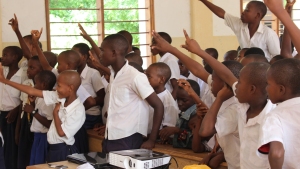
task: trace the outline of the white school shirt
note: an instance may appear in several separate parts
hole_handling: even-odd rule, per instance
[[[104,76],[105,75],[101,76],[101,80],[103,85],[105,89],[106,90],[109,83],[108,82],[105,78]]]
[[[148,124],[149,116],[149,105],[144,99],[151,95],[154,91],[149,82],[145,74],[141,73],[137,70],[128,64],[128,60],[126,63],[117,73],[115,78],[115,73],[112,68],[111,71],[110,82],[108,86],[106,95],[105,100],[108,104],[107,112],[108,114],[106,126],[105,138],[108,138],[108,140],[115,140],[127,137],[132,135],[136,133],[139,133],[145,136],[147,135]]]
[[[22,105],[24,108],[25,104],[27,104],[29,102],[28,98],[28,94],[23,92],[21,92],[20,99],[22,101]],[[34,84],[32,79],[28,79],[26,80],[21,84],[29,86],[34,87]],[[23,117],[24,113],[23,109],[22,108],[21,118]]]
[[[165,126],[171,127],[175,127],[177,120],[179,116],[180,110],[179,110],[177,102],[174,99],[170,92],[166,89],[164,91],[156,95],[160,98],[164,106],[164,113],[161,125],[159,130],[160,130]],[[150,109],[149,116],[149,121],[148,134],[151,133],[153,125],[153,121],[154,109],[150,106],[149,105]]]
[[[215,100],[216,99],[212,92],[211,91],[211,86],[213,81],[212,79],[212,75],[209,75],[207,79],[207,83],[204,83],[203,86],[204,90],[203,97],[201,99],[206,105],[209,109],[210,108],[212,104]]]
[[[160,58],[158,62],[162,62],[165,63],[170,67],[171,71],[171,75],[170,80],[166,83],[165,87],[172,93],[173,89],[172,85],[170,81],[172,79],[177,79],[177,81],[180,77],[180,72],[178,63],[178,59],[173,55],[171,53],[167,53],[165,54]]]
[[[92,68],[90,68],[87,64],[80,75],[81,79],[81,84],[86,90],[93,98],[97,97],[97,92],[102,89],[104,88],[104,86],[102,82],[100,73],[96,70]],[[100,115],[100,106],[94,106],[87,110],[86,109],[86,114],[92,115],[97,116],[95,115]]]
[[[58,134],[56,129],[54,119],[52,122],[50,126],[49,130],[47,134],[47,139],[49,144],[54,144],[65,143],[68,145],[73,145],[75,141],[74,136],[82,126],[84,122],[86,117],[85,114],[85,109],[79,98],[78,98],[71,103],[71,104],[64,108],[64,104],[66,99],[65,98],[61,99],[60,100],[56,91],[43,91],[43,95],[45,104],[47,105],[51,105],[56,103],[61,102],[60,110],[59,110],[58,114],[62,124],[61,125],[63,132],[64,130],[65,136],[61,137]]]
[[[0,84],[0,111],[9,111],[20,105],[21,101],[20,98],[20,94],[21,94],[20,90],[14,88],[8,85],[1,83]],[[21,84],[27,79],[27,72],[22,68],[21,68],[10,78],[10,82],[11,81]],[[9,72],[9,67],[5,66],[3,66],[3,73],[5,78],[6,78]]]
[[[199,85],[200,89],[200,98],[202,98],[205,92],[204,89],[205,89],[204,86],[205,82],[204,82],[199,78],[195,76],[195,75],[190,72],[188,77],[186,77],[182,75],[180,75],[180,79],[186,79],[184,80],[188,79],[196,81]]]
[[[37,113],[44,117],[48,120],[53,120],[53,112],[55,105],[55,104],[46,105],[46,104],[43,98],[36,98],[35,103],[35,110],[39,110],[38,111]],[[46,133],[48,132],[48,128],[43,125],[34,117],[33,118],[32,123],[30,129],[31,132],[38,133]]]
[[[239,169],[240,167],[240,142],[238,130],[238,113],[239,113],[238,109],[239,103],[236,102],[235,97],[236,96],[234,96],[223,102],[220,108],[217,116],[217,120],[215,126],[216,132],[217,130],[216,137],[220,146],[222,149],[224,153],[225,158],[228,165],[228,169]]]
[[[23,68],[25,70],[26,69],[27,71],[28,65],[28,60],[24,57],[19,61],[18,66],[19,68]]]
[[[270,168],[269,164],[268,157],[262,158],[257,152],[257,147],[259,140],[259,132],[264,120],[268,113],[276,107],[275,103],[274,105],[270,100],[268,100],[266,105],[260,114],[253,118],[247,120],[247,110],[249,109],[250,105],[246,103],[240,103],[239,106],[238,126],[240,141],[240,162],[241,168],[250,169],[265,169]],[[235,82],[232,87],[235,95],[236,86],[237,82]],[[237,98],[236,101],[238,102]]]
[[[80,101],[83,103],[85,102],[85,100],[91,96],[87,91],[82,85],[80,85],[76,93]],[[53,68],[52,71],[55,75],[57,78],[59,74],[57,69]],[[54,88],[56,88],[56,83],[55,86]],[[74,71],[76,71],[75,69]]]
[[[298,147],[300,146],[300,142],[299,138],[300,132],[300,122],[299,124],[300,118],[300,97],[296,97],[285,101],[277,105],[277,106],[272,112],[268,114],[264,121],[261,129],[259,142],[257,149],[264,145],[274,141],[282,142],[285,151],[284,156],[284,160],[282,168],[285,169],[292,169],[299,168],[300,164],[299,158],[300,156],[300,151]]]
[[[248,30],[248,24],[242,22],[240,18],[238,17],[233,16],[230,14],[226,12],[224,17],[225,23],[226,25],[230,27],[235,34],[238,40],[241,49],[244,48],[257,47],[261,48],[264,52],[267,59],[269,61],[275,56],[280,54],[280,44],[278,35],[273,30],[262,23],[260,23],[258,28],[256,32],[254,34],[250,40],[249,28]]]

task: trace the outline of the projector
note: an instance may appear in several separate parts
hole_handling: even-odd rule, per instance
[[[113,151],[109,153],[109,164],[115,166],[127,169],[148,169],[157,168],[162,166],[166,166],[167,169],[170,162],[171,157],[168,155],[157,152],[154,152],[150,150],[142,149],[133,149],[133,150]]]

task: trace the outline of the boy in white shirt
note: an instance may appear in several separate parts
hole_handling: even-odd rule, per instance
[[[9,85],[16,88],[21,91],[26,93],[31,96],[35,96],[37,97],[44,98],[46,105],[56,104],[55,108],[53,112],[53,120],[48,131],[47,136],[48,143],[50,144],[47,162],[53,162],[62,161],[66,160],[66,156],[75,153],[77,153],[77,149],[74,145],[75,141],[74,135],[82,126],[85,120],[85,110],[83,105],[77,96],[76,92],[81,83],[80,77],[78,73],[74,71],[67,71],[61,72],[57,79],[57,91],[45,91],[39,90],[29,86],[19,84],[8,80],[4,78],[3,73],[3,69],[0,65],[0,81],[5,84]]]
[[[176,100],[177,97],[176,96],[178,88],[177,80],[180,78],[180,72],[178,64],[178,59],[173,55],[167,52],[164,52],[151,48],[151,52],[154,56],[155,55],[159,54],[161,58],[160,59],[158,62],[163,62],[167,64],[170,67],[171,71],[171,77],[167,84],[166,85],[166,89],[170,91],[174,99]],[[167,41],[167,42],[171,44],[172,42],[170,35],[164,32],[159,32],[158,34]],[[152,39],[152,43],[151,46],[153,46],[156,44],[155,39]]]
[[[176,102],[173,98],[171,94],[165,87],[165,85],[168,81],[171,76],[171,71],[168,65],[162,62],[158,62],[152,64],[147,68],[146,73],[147,76],[150,84],[153,88],[155,92],[162,102],[164,106],[164,114],[162,122],[159,130],[160,130],[164,127],[175,127],[178,116],[180,112],[178,106]],[[151,132],[152,126],[153,113],[153,109],[154,108],[150,107],[149,125],[148,132],[149,133]]]
[[[105,139],[103,142],[103,152],[107,153],[111,151],[142,148],[153,149],[158,132],[158,131],[162,121],[163,113],[163,105],[162,103],[155,93],[148,80],[145,74],[141,73],[137,70],[128,64],[125,58],[128,48],[128,42],[121,34],[114,34],[106,37],[103,41],[100,48],[102,52],[100,59],[104,66],[110,66],[111,68],[110,82],[107,88],[106,93],[105,100],[108,104],[107,113],[107,121],[105,133]],[[149,117],[149,105],[154,108],[153,125],[149,139],[143,144],[143,136],[147,136],[148,123]]]
[[[276,56],[276,55],[280,54],[280,48],[279,39],[276,33],[270,28],[260,22],[264,17],[266,15],[267,9],[266,5],[262,2],[258,1],[250,1],[247,5],[240,18],[233,16],[226,12],[221,8],[213,4],[207,0],[201,0],[201,2],[209,8],[213,13],[219,17],[224,19],[227,26],[229,26],[236,35],[241,48],[258,47],[262,49],[265,53],[267,59],[270,61],[272,57]]]

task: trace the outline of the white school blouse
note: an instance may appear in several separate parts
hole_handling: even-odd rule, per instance
[[[8,85],[1,83],[0,84],[0,111],[9,111],[20,105],[21,102],[20,98],[20,94],[21,94],[20,90],[14,88]],[[21,84],[28,78],[27,76],[27,72],[22,68],[21,68],[10,78],[10,82],[11,81]],[[9,72],[9,67],[3,66],[3,73],[5,78],[6,78]]]
[[[207,105],[209,109],[210,108],[212,104],[215,100],[216,99],[212,92],[211,91],[211,86],[213,81],[212,79],[212,75],[209,75],[207,79],[207,83],[204,83],[203,87],[204,89],[203,97],[201,97],[201,99],[206,105],[206,107]]]
[[[79,98],[78,98],[71,103],[71,104],[66,107],[64,107],[65,99],[66,98],[60,99],[59,98],[56,91],[43,91],[43,95],[44,99],[46,105],[51,105],[56,103],[61,102],[61,104],[60,109],[58,113],[61,121],[62,122],[61,127],[65,134],[65,136],[61,137],[58,135],[55,125],[54,120],[52,122],[48,131],[47,136],[48,143],[51,144],[65,143],[68,145],[72,145],[76,142],[74,136],[77,132],[82,126],[84,122],[86,117],[85,114],[85,109]]]
[[[110,82],[106,91],[105,102],[108,103],[107,111],[108,115],[107,119],[105,137],[109,140],[114,140],[124,138],[132,135],[136,133],[139,133],[145,136],[147,135],[148,124],[149,116],[149,106],[145,99],[151,95],[154,91],[149,82],[145,74],[141,73],[131,66],[130,66],[126,60],[126,64],[115,74],[114,70],[111,68]]]
[[[160,98],[164,106],[164,113],[161,125],[159,130],[160,130],[164,127],[163,126],[175,127],[177,120],[179,117],[180,110],[179,110],[177,102],[174,99],[170,92],[166,89],[164,91],[156,95]],[[150,134],[152,130],[153,124],[153,120],[154,110],[150,105],[149,121],[148,134]]]
[[[172,85],[170,81],[172,79],[176,79],[177,81],[180,77],[180,72],[178,63],[178,59],[173,55],[171,53],[167,53],[161,57],[158,62],[162,62],[167,64],[170,67],[171,71],[171,75],[170,80],[166,83],[165,87],[172,93],[173,89]]]
[[[81,79],[81,84],[85,89],[93,98],[97,97],[97,92],[105,87],[103,85],[100,73],[96,70],[92,68],[90,68],[87,64],[80,75]],[[100,115],[100,106],[94,106],[87,110],[86,109],[86,114],[92,115],[97,116],[95,115]]]
[[[284,156],[284,162],[282,168],[285,169],[292,169],[299,168],[300,164],[299,158],[300,156],[300,151],[298,147],[300,146],[300,142],[299,138],[300,134],[300,97],[296,97],[285,101],[277,105],[277,106],[272,112],[268,114],[263,123],[261,128],[260,137],[257,149],[264,145],[274,141],[282,142],[285,151]]]
[[[224,17],[225,23],[226,25],[230,27],[235,34],[238,40],[240,47],[243,48],[257,47],[261,48],[264,52],[267,59],[269,61],[275,56],[280,54],[280,44],[278,35],[273,30],[262,23],[261,22],[257,30],[250,40],[249,28],[248,30],[248,24],[242,22],[240,18],[238,17],[233,16],[230,14],[226,12]]]
[[[245,103],[240,103],[239,106],[238,126],[240,141],[240,164],[241,168],[250,169],[266,169],[270,168],[268,158],[266,155],[263,159],[257,152],[257,147],[259,140],[259,132],[265,118],[276,106],[277,105],[273,104],[270,100],[268,100],[266,105],[260,114],[253,118],[247,120],[247,111],[250,107],[249,104]],[[237,82],[235,82],[232,87],[233,90],[235,95],[236,86]],[[237,98],[236,101],[238,102]]]

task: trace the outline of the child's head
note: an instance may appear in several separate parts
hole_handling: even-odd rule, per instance
[[[121,59],[125,61],[125,57],[127,54],[128,49],[129,45],[128,42],[124,36],[120,34],[114,34],[107,36],[103,41],[100,48],[101,52],[100,61],[106,67],[116,63],[119,59]]]
[[[55,67],[55,66],[57,63],[57,54],[54,53],[49,51],[47,51],[43,52],[43,53],[51,67]]]
[[[255,62],[247,64],[240,72],[240,77],[237,85],[236,86],[236,96],[238,99],[240,103],[247,103],[251,102],[255,98],[263,98],[267,99],[267,95],[266,88],[267,84],[266,75],[267,71],[270,66],[268,63],[262,62]]]
[[[162,62],[156,62],[158,63],[154,63],[149,66],[146,71],[146,74],[148,78],[150,85],[155,89],[162,86],[166,86],[165,85],[169,80],[171,76],[171,71],[168,65]]]
[[[265,56],[265,55],[264,51],[260,48],[256,47],[252,47],[247,50],[246,51],[244,54],[244,56],[246,56],[252,54],[257,54]]]
[[[28,64],[27,75],[29,79],[34,79],[35,76],[43,70],[43,69],[40,63],[38,56],[34,56],[32,57],[28,60]]]
[[[211,90],[214,96],[216,97],[218,93],[224,86],[224,82],[225,83],[213,70],[212,77],[212,81],[213,79],[211,86]],[[234,75],[238,80],[239,76],[240,71],[243,67],[239,62],[235,61],[226,61],[222,62]]]
[[[51,71],[47,70],[43,70],[39,72],[34,78],[35,84],[34,88],[41,90],[47,90],[51,91],[56,83],[56,78],[55,74]]]
[[[62,52],[58,55],[58,64],[57,69],[59,74],[60,73],[66,70],[77,70],[78,67],[80,63],[80,57],[78,52],[71,50],[67,50]]]
[[[235,60],[236,56],[237,58],[238,52],[235,50],[231,50],[227,52],[224,54],[224,61],[226,61]]]
[[[283,59],[273,63],[267,72],[267,88],[266,88],[268,95],[269,99],[275,104],[275,103],[279,103],[284,101],[295,97],[299,97],[300,91],[300,60],[291,58],[287,58],[289,59]]]
[[[81,79],[79,73],[74,71],[68,70],[67,70],[60,73],[57,79],[57,88],[56,86],[57,93],[60,99],[61,98],[67,98],[72,94],[76,94],[76,92],[78,89],[81,83]]]
[[[244,48],[240,50],[239,49],[238,55],[235,60],[239,62],[244,58],[245,52],[250,48]]]
[[[134,62],[129,62],[128,64],[138,70],[139,72],[144,73],[144,71],[142,67],[138,64]]]
[[[78,66],[82,66],[86,65],[87,59],[88,59],[90,55],[89,54],[90,48],[87,44],[83,43],[79,43],[75,44],[72,48],[72,50],[73,50],[79,53],[80,57],[80,65]]]
[[[136,53],[130,53],[125,56],[125,57],[128,61],[129,62],[134,62],[141,66],[143,65],[143,60],[141,56]]]
[[[195,102],[191,96],[189,96],[187,92],[181,87],[179,87],[177,93],[177,101],[179,109],[183,112],[187,110],[189,108],[195,104]],[[199,95],[200,91],[200,89],[199,85],[196,81],[188,79],[187,81],[189,82],[192,88],[195,92],[196,93]]]
[[[134,46],[132,47],[132,51],[140,56],[141,56],[141,52],[139,48]]]
[[[172,43],[172,39],[170,35],[168,33],[164,32],[158,32],[159,35],[165,40],[169,43],[171,44]],[[160,51],[156,49],[152,49],[151,47],[151,52],[153,55],[156,55],[160,53]],[[152,39],[152,43],[150,47],[154,46],[155,44],[156,46],[156,43],[153,37]]]
[[[267,8],[265,4],[263,2],[259,1],[250,1],[247,5],[246,7],[242,13],[241,17],[241,21],[244,23],[252,23],[259,22],[265,16],[267,12]]]
[[[30,51],[32,55],[33,56],[38,55],[38,54],[34,46],[33,45],[32,39],[32,35],[27,35],[23,37],[24,40]],[[40,41],[39,40],[38,44],[41,50],[42,50],[42,45]]]
[[[251,54],[244,56],[245,57],[241,60],[241,64],[244,66],[250,63],[255,62],[260,62],[269,63],[267,59],[266,60],[265,56],[258,54]]]
[[[178,59],[178,63],[180,71],[180,75],[186,75],[190,72],[189,71],[185,65],[179,60]]]
[[[209,54],[211,56],[217,60],[218,60],[218,51],[214,48],[208,48],[204,50],[206,51],[205,52]],[[204,66],[206,66],[207,65],[205,61],[203,59],[202,61]]]
[[[20,47],[16,46],[7,46],[9,47],[5,47],[2,52],[2,56],[1,61],[3,66],[10,66],[16,64],[14,65],[18,65],[18,62],[22,59],[23,55],[22,49]]]
[[[275,62],[282,59],[284,59],[286,58],[281,55],[277,55],[273,57],[270,61],[271,66],[274,62]]]

